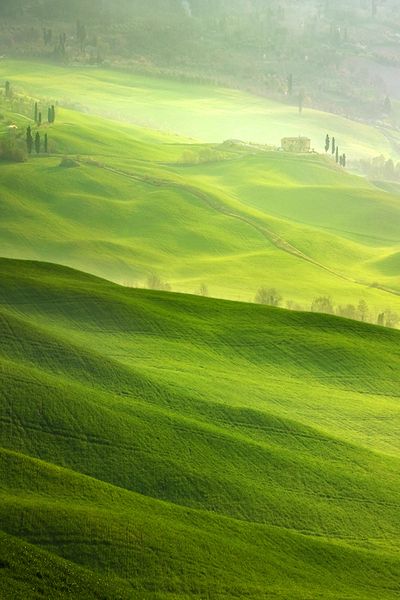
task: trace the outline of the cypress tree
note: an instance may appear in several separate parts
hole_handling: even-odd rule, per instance
[[[325,152],[327,153],[329,151],[330,147],[330,139],[329,134],[326,135],[325,146]]]
[[[346,154],[343,154],[342,159],[343,167],[346,167],[346,163],[347,159]]]
[[[38,155],[40,153],[40,149],[41,143],[40,136],[39,132],[36,132],[35,141],[35,150]]]
[[[41,126],[42,122],[42,114],[40,111],[38,114],[38,126]]]
[[[52,110],[50,106],[48,109],[48,122],[49,124],[52,123]]]
[[[331,148],[332,152],[332,155],[334,155],[336,150],[336,141],[334,136],[332,139],[332,144]]]
[[[5,94],[6,98],[10,98],[11,94],[11,86],[9,81],[6,81],[5,86]]]
[[[337,145],[336,150],[336,162],[338,165],[339,161],[339,148]]]
[[[54,123],[55,121],[56,114],[55,111],[55,107],[53,104],[51,107],[51,113],[52,117],[51,119],[51,123]]]
[[[384,107],[383,107],[385,115],[391,115],[392,111],[392,104],[390,99],[389,96],[386,96],[384,103]]]
[[[299,114],[302,114],[304,105],[305,95],[304,91],[302,90],[299,95],[298,98],[298,104]]]
[[[32,153],[33,141],[32,133],[31,128],[29,125],[26,131],[26,138],[27,150],[30,155]]]
[[[44,151],[47,155],[48,151],[48,134],[46,133],[44,137]]]
[[[288,76],[287,83],[287,92],[289,96],[291,96],[293,91],[293,74],[289,74]]]

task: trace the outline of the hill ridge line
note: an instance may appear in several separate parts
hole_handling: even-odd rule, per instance
[[[393,295],[400,296],[400,292],[377,284],[367,284],[342,274],[312,258],[301,251],[286,240],[263,225],[259,225],[248,216],[238,214],[224,208],[223,203],[214,197],[214,203],[211,199],[211,195],[198,189],[194,186],[181,184],[173,180],[163,179],[136,174],[112,167],[105,164],[100,164],[95,161],[86,161],[81,159],[81,163],[103,169],[109,172],[140,182],[159,187],[163,186],[183,190],[190,193],[207,204],[210,208],[226,216],[243,222],[259,232],[262,236],[269,240],[275,247],[299,259],[307,262],[331,274],[340,279],[353,283],[362,287],[379,289],[384,292]]]

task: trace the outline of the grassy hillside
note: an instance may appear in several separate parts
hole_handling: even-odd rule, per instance
[[[2,259],[0,265],[1,453],[1,522],[4,533],[0,574],[12,598],[23,597],[23,589],[47,589],[48,577],[55,577],[58,597],[92,597],[83,590],[103,585],[103,598],[260,598],[396,599],[400,590],[399,532],[400,477],[399,412],[399,333],[334,317],[290,312],[252,305],[125,288],[60,266]]]
[[[339,169],[328,159],[319,155],[293,156],[259,147],[227,144],[209,145],[190,143],[187,139],[59,108],[55,125],[42,127],[41,133],[48,132],[51,155],[32,156],[27,164],[1,164],[2,219],[0,225],[0,256],[57,262],[129,285],[144,285],[152,273],[171,284],[175,290],[193,293],[204,283],[212,296],[250,301],[262,285],[277,287],[284,298],[309,309],[313,298],[322,295],[332,296],[336,304],[357,304],[361,298],[368,303],[372,320],[384,309],[400,309],[400,282],[396,259],[400,249],[400,204],[397,197]],[[15,120],[23,133],[30,120],[4,104],[6,120]],[[65,169],[58,166],[63,155],[78,157],[79,168]]]
[[[46,598],[58,599],[69,598],[83,598],[90,600],[97,600],[101,598],[110,598],[124,600],[130,597],[130,586],[117,578],[94,573],[60,557],[54,554],[43,550],[22,540],[0,532],[0,573],[1,595],[2,600],[34,600]],[[8,465],[2,462],[2,467],[8,467]]]
[[[376,128],[335,115],[307,108],[301,116],[296,107],[255,96],[236,90],[136,75],[128,72],[95,68],[67,67],[27,61],[0,60],[0,80],[10,80],[16,90],[23,90],[34,96],[54,98],[64,106],[129,123],[191,137],[204,142],[221,142],[227,139],[237,139],[264,144],[280,145],[282,136],[306,135],[311,138],[313,147],[319,152],[323,152],[327,132],[335,136],[340,147],[350,158],[371,157],[381,154],[400,159],[396,146],[392,146],[383,133]]]

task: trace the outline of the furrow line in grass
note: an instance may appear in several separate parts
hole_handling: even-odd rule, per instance
[[[368,284],[362,282],[347,276],[334,270],[304,253],[292,244],[268,228],[264,225],[260,225],[249,217],[232,211],[226,208],[221,201],[215,198],[211,199],[210,193],[205,193],[193,186],[180,184],[172,180],[166,180],[135,174],[118,169],[93,161],[81,161],[85,164],[98,167],[120,176],[126,177],[149,185],[153,185],[157,187],[168,187],[187,192],[191,194],[205,203],[214,210],[230,218],[242,221],[257,231],[278,249],[315,266],[342,280],[364,287],[372,287]],[[373,287],[387,293],[393,295],[400,296],[400,292],[378,284],[374,284]]]
[[[327,271],[333,275],[342,279],[354,283],[358,283],[353,280],[329,268],[308,256],[284,239],[269,229],[254,222],[251,218],[232,211],[228,209],[215,197],[211,200],[211,196],[190,185],[183,185],[171,180],[164,180],[153,177],[148,177],[123,171],[103,164],[97,166],[117,175],[123,176],[140,182],[159,187],[169,187],[188,192],[205,203],[212,209],[234,219],[240,220],[256,230],[279,249]],[[93,166],[96,163],[87,160],[86,164]]]

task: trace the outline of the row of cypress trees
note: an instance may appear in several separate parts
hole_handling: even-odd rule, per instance
[[[35,150],[36,154],[40,154],[41,152],[48,153],[49,146],[48,145],[48,133],[44,133],[43,139],[38,130],[35,135],[33,135],[31,126],[28,126],[26,132],[26,143],[27,151],[29,155]],[[34,109],[34,122],[39,128],[42,124],[42,113],[39,109],[38,102],[35,102]],[[50,125],[55,122],[56,116],[55,105],[48,106],[47,117],[47,121]]]
[[[33,148],[37,154],[41,154],[42,148],[44,153],[48,153],[48,134],[46,133],[44,134],[43,141],[38,130],[36,133],[34,138],[31,127],[29,125],[26,131],[26,142],[27,150],[28,154],[32,154]]]
[[[42,113],[43,112],[39,111],[39,107],[37,102],[35,102],[34,111],[34,120],[35,122],[39,127],[42,123]],[[48,109],[47,120],[49,124],[51,124],[55,122],[56,114],[54,105],[51,105]]]
[[[339,154],[339,146],[337,145],[335,137],[330,138],[329,134],[327,134],[325,140],[325,151],[327,154],[330,150],[335,159],[337,164],[340,164],[340,166],[346,167],[347,162],[347,158],[346,154]]]

